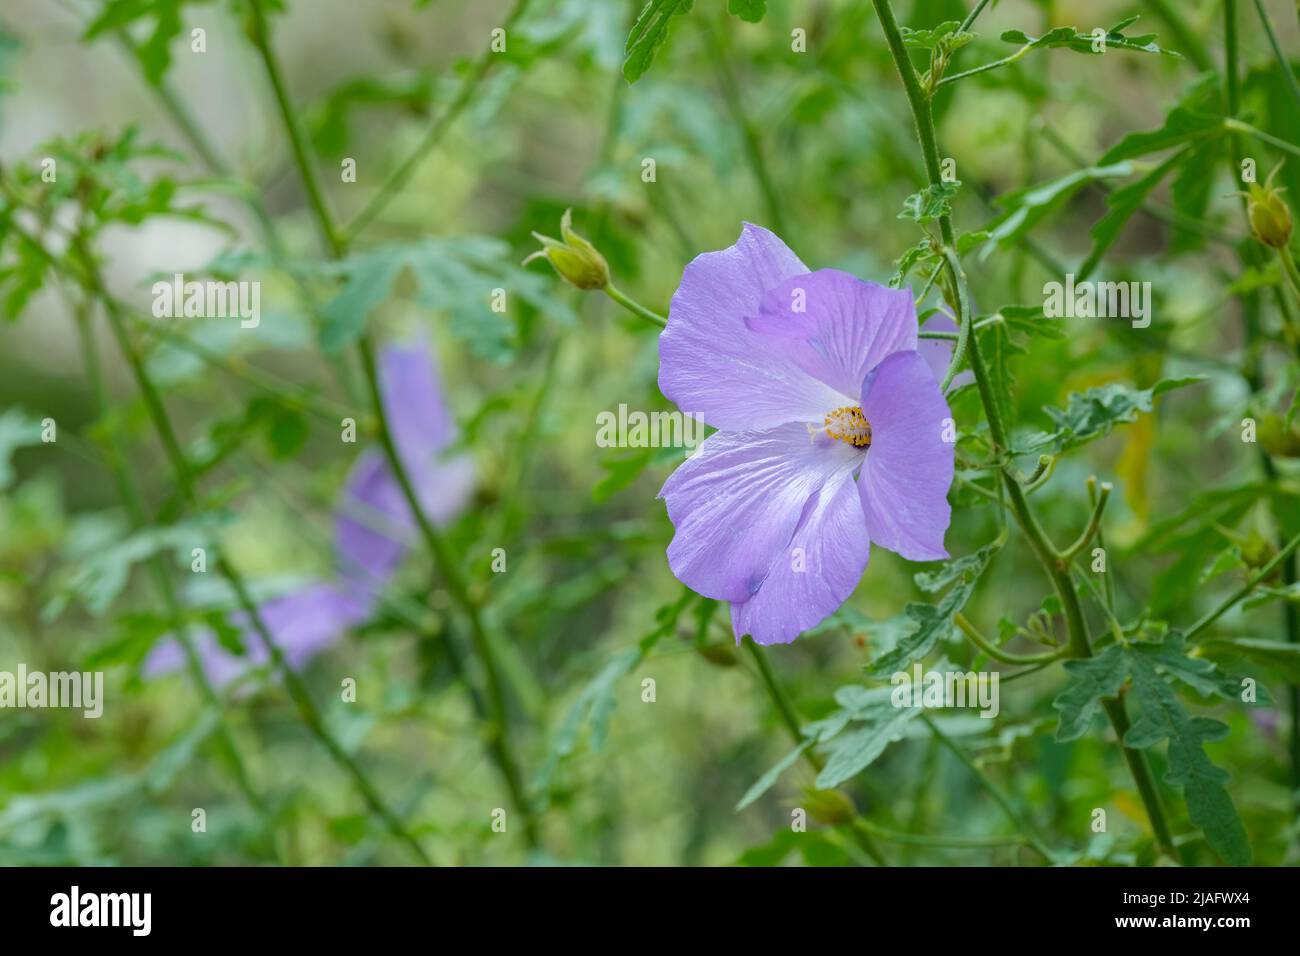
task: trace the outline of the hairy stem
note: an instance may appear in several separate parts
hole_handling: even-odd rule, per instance
[[[344,235],[348,243],[388,206],[425,159],[438,145],[455,120],[472,100],[479,87],[490,71],[495,59],[503,55],[489,49],[483,53],[464,80],[455,98],[435,119],[421,141],[381,186],[376,194],[347,226]],[[524,14],[531,0],[517,0],[501,24],[508,39],[510,31]]]
[[[605,286],[604,290],[607,296],[635,316],[659,328],[666,328],[667,320],[663,317],[637,302],[610,283]]]
[[[1013,512],[1031,548],[1050,579],[1062,605],[1067,626],[1071,656],[1086,657],[1092,654],[1080,601],[1066,564],[1046,535],[1006,460],[1011,448],[981,355],[977,336],[969,336],[968,355],[996,453],[1000,459],[1001,479]],[[940,161],[930,104],[909,57],[889,0],[872,0],[912,111],[929,183],[936,186],[942,182]],[[1145,754],[1124,752],[1162,850],[1177,859]],[[949,214],[938,219],[946,256],[961,302],[965,303],[965,277],[955,250],[954,231]],[[960,319],[963,328],[971,321],[967,304]],[[1115,708],[1107,711],[1119,734]]]
[[[242,577],[219,548],[214,548],[216,566],[232,590],[295,705],[303,722],[336,762],[348,773],[367,805],[383,822],[392,835],[407,845],[423,864],[432,865],[432,859],[383,800],[365,773],[329,730],[299,676],[287,663]],[[127,362],[173,471],[183,500],[191,511],[198,510],[199,502],[191,468],[177,437],[160,394],[131,338],[123,315],[117,303],[107,292],[92,257],[83,246],[75,248],[82,268],[85,291],[103,305],[116,341]]]
[[[747,636],[743,642],[754,659],[766,690],[795,744],[807,744],[808,740],[803,735],[800,721],[788,697],[776,676],[762,649],[752,638]],[[890,866],[889,862],[871,837],[870,829],[854,826],[854,837],[865,853],[879,866]],[[816,774],[824,768],[824,760],[809,747],[805,747],[803,755]],[[861,822],[860,816],[855,810],[855,821]]]
[[[218,739],[223,755],[234,774],[237,785],[251,806],[265,818],[269,812],[263,797],[256,791],[224,711],[223,703],[203,666],[196,644],[165,562],[159,554],[153,554],[146,563],[172,624],[173,635],[184,655],[187,671],[205,703],[219,716]],[[127,456],[118,428],[106,428],[106,459],[114,482],[133,529],[139,530],[148,524],[140,494],[125,463]],[[83,364],[94,398],[97,414],[102,417],[110,405],[95,337],[90,299],[75,306]]]
[[[509,721],[496,653],[486,629],[478,604],[470,593],[455,555],[426,514],[395,444],[381,394],[373,345],[367,334],[360,339],[362,363],[372,404],[376,410],[379,438],[387,460],[409,509],[414,516],[421,535],[446,586],[468,621],[471,640],[485,675],[486,695],[491,719],[486,728],[487,744],[497,763],[517,809],[523,817],[527,842],[533,848],[540,842],[534,813],[509,740]]]
[[[500,677],[500,666],[477,604],[468,591],[455,556],[430,521],[414,489],[407,467],[398,454],[379,386],[377,360],[368,331],[359,338],[357,349],[387,462],[416,521],[425,544],[456,603],[468,621],[471,638],[485,676],[486,698],[490,708],[490,721],[487,726],[487,746],[524,821],[525,837],[530,848],[540,844],[536,821],[510,741],[508,717]],[[269,78],[298,170],[307,189],[317,224],[328,253],[337,260],[347,254],[349,241],[335,224],[320,186],[312,151],[290,102],[269,32],[261,0],[250,0],[255,20],[254,40]],[[463,88],[462,95],[446,123],[468,102],[473,86]],[[507,22],[513,23],[527,5],[528,0],[519,0]],[[458,666],[458,673],[468,685],[469,676]],[[424,156],[422,151],[412,158],[412,167]],[[394,189],[404,180],[394,180]],[[442,128],[435,124],[438,138]]]
[[[1036,829],[1014,805],[1007,796],[951,737],[942,731],[929,714],[922,712],[919,717],[927,726],[933,735],[962,762],[999,806],[1008,818],[1024,836],[1029,845],[1050,862],[1055,861],[1055,855],[1038,834]]]

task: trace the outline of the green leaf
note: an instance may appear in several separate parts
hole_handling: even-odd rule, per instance
[[[985,227],[995,245],[1008,243],[1019,239],[1042,220],[1062,205],[1082,187],[1095,180],[1130,176],[1134,170],[1130,163],[1121,162],[1112,164],[1085,167],[1048,182],[1008,193],[997,198],[996,205],[1005,210]],[[989,255],[994,246],[985,247],[982,255]]]
[[[976,38],[976,34],[959,30],[961,21],[951,20],[942,23],[932,29],[913,29],[902,27],[901,34],[906,47],[934,50],[938,50],[942,53],[948,54],[968,44]]]
[[[1223,121],[1221,117],[1188,109],[1180,106],[1173,109],[1166,117],[1162,126],[1154,130],[1127,134],[1098,160],[1099,165],[1111,164],[1219,135],[1224,132]]]
[[[9,211],[7,209],[0,217],[0,241],[8,234],[14,239],[14,253],[12,262],[0,264],[0,288],[6,288],[0,314],[11,321],[18,321],[32,296],[43,287],[48,271],[49,262],[42,248],[23,233],[6,230],[5,226]]]
[[[14,479],[12,457],[15,451],[23,447],[35,445],[41,443],[42,422],[17,407],[6,410],[0,417],[0,490],[7,489]]]
[[[956,194],[961,182],[942,182],[928,186],[907,198],[897,218],[913,220],[922,225],[951,214],[951,200]]]
[[[667,41],[670,23],[673,17],[689,12],[693,6],[693,0],[648,0],[638,17],[627,38],[623,68],[624,78],[632,84],[646,72],[660,48]]]
[[[926,262],[937,261],[938,257],[934,251],[931,240],[927,237],[908,249],[895,263],[896,271],[888,282],[889,287],[897,289],[902,287],[912,269],[918,265]]]
[[[397,277],[408,270],[416,285],[414,300],[423,308],[449,313],[449,330],[480,357],[502,363],[512,355],[518,338],[512,317],[521,305],[550,315],[563,324],[574,322],[573,310],[553,296],[552,283],[513,264],[509,244],[491,237],[468,235],[386,245],[323,268],[325,275],[343,279],[342,287],[324,307],[320,343],[325,351],[335,353],[356,340],[364,328],[368,313],[387,298]],[[497,312],[491,307],[498,288],[506,294],[506,313]]]
[[[747,22],[756,23],[763,19],[767,11],[767,0],[728,0],[728,11],[732,14]]]
[[[1300,645],[1282,641],[1252,638],[1236,638],[1227,640],[1217,640],[1203,645],[1205,653],[1216,655],[1224,651],[1235,652],[1257,663],[1275,670],[1286,678],[1289,683],[1300,684]]]
[[[852,688],[863,692],[854,707],[845,709],[851,716],[852,729],[835,735],[829,749],[826,764],[816,780],[817,789],[831,789],[850,779],[874,761],[889,745],[905,736],[909,723],[921,714],[921,708],[895,706],[891,699],[892,689],[884,688],[868,691],[864,688]]]
[[[917,584],[929,592],[935,592],[950,584],[956,583],[936,605],[909,601],[900,617],[907,628],[892,649],[868,665],[868,672],[874,676],[888,676],[929,653],[940,640],[952,632],[952,617],[964,608],[993,555],[1003,543],[1000,538],[969,555],[949,562],[938,571],[918,574]]]
[[[775,784],[781,775],[794,764],[814,742],[806,739],[786,755],[775,765],[766,772],[745,793],[735,807],[736,812],[743,810],[761,796]]]
[[[1221,152],[1216,141],[1209,137],[1200,139],[1186,148],[1181,166],[1171,185],[1171,198],[1174,209],[1190,220],[1199,221],[1205,218],[1209,206],[1211,189],[1221,158]],[[1198,248],[1203,240],[1202,234],[1175,223],[1171,249],[1179,252]]]
[[[1227,683],[1212,662],[1186,657],[1182,634],[1173,631],[1161,641],[1111,645],[1093,658],[1071,661],[1064,666],[1071,679],[1052,704],[1061,715],[1056,739],[1066,741],[1081,738],[1101,710],[1103,699],[1117,699],[1121,686],[1131,681],[1129,700],[1136,704],[1137,714],[1123,741],[1126,747],[1144,749],[1168,740],[1166,781],[1183,789],[1191,821],[1201,829],[1212,848],[1229,865],[1248,865],[1252,856],[1244,828],[1224,786],[1229,775],[1210,761],[1202,745],[1225,737],[1229,728],[1219,721],[1189,714],[1166,678],[1172,678],[1203,692],[1225,693]]]
[[[1124,745],[1141,749],[1168,739],[1166,781],[1183,789],[1191,822],[1201,829],[1210,845],[1228,865],[1247,866],[1251,861],[1251,851],[1245,829],[1224,785],[1229,779],[1227,772],[1214,765],[1204,752],[1203,744],[1225,738],[1230,729],[1220,721],[1189,715],[1165,680],[1158,674],[1153,662],[1144,653],[1129,653],[1129,658],[1138,716],[1125,736]]]
[[[400,247],[385,247],[379,251],[358,257],[343,264],[346,279],[342,289],[322,308],[322,326],[319,334],[321,347],[327,352],[336,353],[357,340],[364,329],[368,313],[387,298],[393,283],[406,264],[405,251]]]
[[[243,422],[244,429],[259,429],[263,432],[268,450],[274,459],[285,460],[296,454],[306,443],[310,430],[306,417],[303,412],[275,396],[260,395],[250,400]]]
[[[1128,676],[1128,666],[1122,645],[1111,645],[1092,658],[1067,661],[1063,667],[1071,679],[1052,704],[1060,713],[1060,721],[1056,738],[1059,742],[1081,738],[1101,711],[1101,698],[1114,698]]]
[[[1115,425],[1135,421],[1139,413],[1151,411],[1154,399],[1165,392],[1201,381],[1200,376],[1163,380],[1150,388],[1140,390],[1118,383],[1092,388],[1083,393],[1070,393],[1065,410],[1047,406],[1045,410],[1056,426],[1056,431],[1033,436],[1019,451],[1057,453],[1107,435]]]
[[[683,613],[698,597],[685,587],[679,599],[661,606],[656,612],[656,627],[641,638],[635,647],[622,651],[606,664],[587,685],[570,708],[552,740],[547,758],[534,782],[534,789],[546,792],[560,764],[575,751],[584,728],[590,726],[591,750],[600,751],[607,736],[609,720],[616,706],[615,689],[618,680],[640,664],[663,637],[673,632]]]
[[[114,33],[130,27],[139,21],[151,23],[149,35],[143,42],[135,45],[135,52],[143,67],[147,80],[155,86],[161,83],[171,63],[169,46],[182,31],[182,7],[186,0],[109,0],[98,15],[86,29],[83,39],[90,40],[107,33]]]
[[[1105,253],[1118,237],[1123,227],[1143,203],[1151,192],[1165,177],[1168,173],[1185,159],[1185,152],[1174,154],[1138,180],[1112,192],[1106,198],[1108,212],[1096,223],[1091,231],[1093,246],[1086,260],[1080,267],[1076,278],[1080,280],[1091,274]]]
[[[215,528],[227,521],[226,516],[210,515],[170,525],[149,527],[124,536],[118,522],[106,520],[86,525],[87,531],[69,545],[70,564],[75,569],[68,583],[43,611],[43,617],[48,621],[62,612],[72,597],[78,597],[92,615],[102,615],[125,588],[133,565],[168,551],[176,552],[184,565],[189,566],[191,550],[196,547],[210,547]]]
[[[1131,37],[1125,36],[1121,31],[1136,21],[1137,17],[1130,17],[1106,31],[1104,47],[1100,50],[1093,48],[1097,39],[1091,32],[1083,33],[1072,27],[1058,27],[1037,38],[1030,37],[1020,30],[1005,31],[1000,37],[1003,41],[1033,48],[1065,47],[1080,53],[1099,55],[1105,50],[1113,48],[1177,57],[1182,55],[1162,48],[1153,42],[1155,35],[1151,34]]]

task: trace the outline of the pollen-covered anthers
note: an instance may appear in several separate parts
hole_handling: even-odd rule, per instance
[[[843,441],[855,447],[864,448],[870,446],[872,438],[871,426],[859,406],[843,406],[828,413],[824,420],[824,430],[826,435],[835,440]],[[810,434],[818,431],[809,425]]]

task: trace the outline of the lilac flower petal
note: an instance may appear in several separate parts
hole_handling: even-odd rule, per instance
[[[336,551],[344,578],[382,584],[394,573],[416,532],[416,525],[400,486],[390,468],[384,453],[378,449],[368,449],[359,458],[346,482],[335,522]],[[446,523],[462,510],[472,494],[475,478],[472,460],[466,456],[458,456],[444,462],[431,459],[409,472],[425,514],[436,524]]]
[[[951,413],[925,360],[916,352],[900,352],[890,356],[873,371],[864,386],[861,407],[872,428],[872,439],[858,481],[866,524],[872,542],[914,561],[933,560],[948,557],[942,541],[952,513],[947,497],[954,473],[954,443],[944,440],[946,430],[951,427]]]
[[[824,438],[814,441],[803,424],[791,423],[763,431],[714,433],[668,479],[660,492],[676,531],[667,551],[669,566],[677,578],[705,597],[736,602],[746,601],[759,591],[773,564],[788,545],[811,496],[828,480],[851,472],[862,459],[862,452],[849,445]]]
[[[682,281],[671,302],[668,325],[659,340],[660,360],[659,386],[662,393],[684,412],[700,414],[706,423],[721,429],[761,430],[796,420],[820,420],[827,410],[836,407],[838,395],[793,364],[783,341],[747,329],[744,319],[757,314],[763,293],[793,276],[807,273],[807,269],[774,233],[746,223],[736,244],[726,249],[698,256],[685,269]]]
[[[373,597],[355,589],[345,590],[323,582],[315,582],[266,602],[259,606],[259,614],[290,667],[299,669],[324,649],[337,641],[349,630],[367,619],[373,607]],[[232,654],[219,644],[211,630],[196,634],[196,649],[209,680],[218,687],[224,686],[253,667],[265,664],[269,658],[261,638],[246,615],[242,613],[231,616],[231,624],[240,630],[245,652],[243,656]],[[147,657],[142,667],[143,676],[152,677],[182,668],[185,663],[183,648],[172,638],[159,643]]]
[[[918,339],[917,348],[931,370],[937,382],[941,382],[946,375],[955,350],[955,342],[950,339]],[[931,316],[922,326],[922,331],[936,331],[955,332],[959,329],[951,316],[942,311]],[[948,392],[950,393],[974,381],[973,373],[968,368],[956,374],[949,386]]]
[[[400,457],[408,469],[417,469],[428,459],[451,443],[455,435],[454,423],[443,398],[438,375],[428,348],[423,343],[413,346],[388,345],[382,350],[379,361],[379,384],[383,403]]]
[[[851,595],[867,566],[870,546],[859,494],[849,471],[825,483],[807,505],[802,518],[787,548],[778,555],[758,592],[748,601],[730,606],[736,640],[749,633],[758,644],[788,643],[829,616]]]
[[[848,399],[848,404],[856,404],[865,376],[892,352],[917,348],[917,320],[912,295],[908,289],[893,290],[837,270],[824,269],[785,280],[764,294],[758,315],[745,321],[749,328],[785,342],[783,349],[797,366]]]
[[[351,576],[367,574],[375,580],[387,580],[400,562],[413,528],[400,487],[393,477],[383,451],[372,447],[361,454],[346,480],[335,523],[336,551],[343,574]]]
[[[956,345],[952,340],[938,339],[918,339],[917,350],[925,360],[936,380],[941,382],[946,373]],[[929,317],[922,327],[922,331],[957,332],[957,326],[953,319],[943,311]]]
[[[394,442],[424,510],[435,524],[448,521],[465,508],[474,487],[474,468],[469,456],[442,457],[443,450],[455,439],[455,427],[442,396],[437,372],[428,349],[422,346],[390,346],[384,349],[380,361],[380,389]],[[335,524],[336,552],[345,577],[383,584],[397,568],[416,527],[400,487],[381,449],[369,449],[360,456],[346,480]]]
[[[374,598],[359,589],[344,589],[319,581],[266,602],[259,607],[259,615],[291,668],[299,669],[324,649],[337,641],[351,628],[365,621],[371,614]],[[246,632],[244,639],[249,661],[260,664],[268,660],[260,635],[253,631],[252,621],[239,614],[234,622]]]
[[[248,659],[234,655],[221,646],[212,631],[204,629],[191,632],[200,663],[209,681],[216,687],[222,687],[236,678],[251,666]],[[185,653],[179,641],[172,636],[162,640],[149,652],[141,666],[141,676],[150,679],[184,669],[187,665]]]

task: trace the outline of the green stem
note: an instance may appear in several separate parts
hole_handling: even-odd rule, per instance
[[[1260,296],[1253,291],[1242,297],[1243,334],[1247,344],[1242,372],[1254,394],[1263,388],[1258,365],[1258,317]],[[1289,738],[1292,785],[1294,792],[1300,793],[1300,685],[1290,681],[1288,688],[1290,711],[1290,733]],[[1289,643],[1300,643],[1300,615],[1294,603],[1287,601],[1283,609],[1283,622]],[[1239,247],[1239,255],[1244,268],[1261,265],[1263,258],[1262,249],[1252,242]],[[1236,37],[1234,31],[1225,33],[1226,56],[1231,66],[1228,88],[1230,93],[1235,89]],[[1276,485],[1278,478],[1278,470],[1270,454],[1260,446],[1258,455],[1264,474],[1270,485]],[[1289,330],[1295,328],[1283,289],[1277,288],[1274,292],[1284,326]],[[1229,137],[1228,163],[1234,180],[1238,175],[1237,158],[1240,154],[1238,138],[1234,135]],[[1283,566],[1283,580],[1289,584],[1297,580],[1297,554],[1293,550]],[[1240,205],[1244,218],[1249,228],[1248,204],[1245,196],[1240,196]],[[1229,100],[1230,113],[1235,115],[1238,104]],[[1280,510],[1275,500],[1272,507],[1276,521]],[[1300,3],[1296,12],[1300,16]],[[1286,546],[1279,541],[1279,548]]]
[[[989,434],[1000,462],[1002,482],[1013,512],[1032,550],[1046,572],[1061,602],[1068,631],[1071,656],[1086,657],[1092,654],[1084,618],[1078,595],[1064,562],[1044,532],[1006,461],[1010,447],[986,368],[980,354],[977,336],[971,335],[968,347],[969,360],[989,427]],[[929,183],[936,186],[942,182],[939,155],[930,105],[910,60],[889,0],[872,0],[905,91],[914,119]],[[1139,760],[1129,762],[1154,830],[1157,834],[1168,831],[1163,814],[1145,758],[1139,753]],[[955,251],[954,232],[950,215],[943,215],[939,220],[945,255],[961,302],[967,301],[964,291],[965,278]],[[1172,848],[1171,841],[1161,841],[1162,848]],[[962,317],[963,325],[969,322],[969,314]]]
[[[1002,837],[967,837],[952,835],[928,835],[916,833],[906,833],[882,827],[863,818],[858,818],[852,824],[870,835],[886,841],[901,844],[935,848],[958,849],[974,849],[1024,845],[1028,842],[1028,838],[1018,835]]]
[[[387,461],[430,553],[451,594],[469,622],[470,635],[484,672],[491,721],[487,728],[487,746],[504,779],[516,808],[524,818],[525,838],[530,847],[539,846],[539,835],[534,814],[510,743],[508,719],[495,650],[487,634],[478,605],[470,595],[454,555],[430,521],[416,493],[406,467],[396,449],[379,387],[376,355],[368,333],[361,334],[357,349]],[[266,69],[299,172],[307,188],[318,227],[330,255],[336,259],[345,256],[349,243],[334,223],[321,191],[309,145],[290,103],[262,8],[262,0],[250,0],[255,16],[254,40]],[[506,23],[512,25],[529,1],[519,0]],[[455,113],[469,101],[464,89]],[[412,165],[424,156],[422,152],[412,158]],[[461,671],[462,678],[468,683],[468,675]]]
[[[518,810],[524,818],[525,834],[530,847],[539,846],[538,830],[530,801],[509,740],[509,722],[496,653],[485,627],[479,607],[469,590],[453,552],[427,516],[395,444],[382,398],[374,349],[368,334],[360,339],[362,366],[377,419],[379,438],[390,468],[397,480],[408,508],[414,516],[421,535],[448,589],[468,620],[471,639],[483,669],[491,720],[487,727],[487,741]]]
[[[1277,250],[1283,267],[1283,271],[1294,294],[1300,301],[1300,272],[1289,246],[1283,246]]]
[[[1232,132],[1240,132],[1253,137],[1282,151],[1295,155],[1300,156],[1300,147],[1267,133],[1245,122],[1230,117],[1224,120],[1224,128]],[[1234,170],[1234,175],[1238,171]]]
[[[958,337],[949,366],[940,385],[940,392],[945,394],[966,356],[972,337],[974,318],[971,314],[965,278],[958,258],[953,250],[945,248],[945,258],[951,271],[955,293],[958,304],[959,322]]]
[[[1147,811],[1157,845],[1164,854],[1176,862],[1180,859],[1165,817],[1160,797],[1144,751],[1129,747],[1123,743],[1130,728],[1125,702],[1121,699],[1102,699],[1102,705],[1115,732],[1131,774],[1139,791],[1140,797]]]
[[[1034,48],[1034,44],[1030,43],[1024,45],[1015,52],[1005,57],[959,73],[944,77],[933,87],[936,91],[949,84],[954,83],[959,80],[986,72],[1011,64],[1019,60]]]
[[[1285,545],[1270,561],[1249,577],[1241,587],[1212,610],[1202,617],[1184,632],[1187,640],[1191,641],[1240,601],[1249,595],[1261,583],[1269,578],[1273,573],[1300,545],[1300,534],[1287,541]]]
[[[1281,48],[1273,29],[1272,25],[1261,0],[1253,0],[1262,27],[1268,38],[1276,63],[1286,79],[1288,89],[1294,101],[1300,107],[1300,88],[1290,63]]]
[[[1013,803],[961,747],[939,728],[935,721],[924,710],[919,716],[934,736],[958,758],[996,802],[1011,822],[1024,836],[1026,842],[1051,863],[1055,861],[1055,855],[1038,834],[1035,827],[1017,810]]]
[[[167,567],[161,556],[155,554],[148,560],[147,565],[172,624],[174,638],[182,649],[188,673],[204,701],[218,716],[218,738],[223,754],[235,777],[237,785],[251,806],[266,818],[269,811],[262,796],[256,791],[225,714],[222,701],[206,672]],[[140,495],[125,464],[127,456],[118,428],[106,428],[105,456],[115,485],[133,528],[138,530],[146,526],[147,522]],[[104,381],[98,347],[95,340],[90,304],[88,300],[75,308],[83,362],[98,414],[102,417],[110,405]]]
[[[1225,56],[1225,90],[1227,110],[1230,117],[1235,117],[1238,113],[1240,101],[1237,58],[1238,54],[1236,0],[1223,0],[1223,25]]]
[[[666,328],[667,320],[634,300],[610,283],[603,288],[606,295],[632,314],[660,328]]]
[[[455,98],[442,113],[437,116],[420,142],[381,186],[378,192],[347,225],[343,238],[348,243],[388,206],[419,166],[438,145],[454,121],[471,101],[496,59],[504,55],[489,49],[483,53],[464,80]],[[529,6],[530,0],[517,0],[501,24],[507,37]]]
[[[726,105],[733,121],[740,131],[748,164],[761,193],[773,227],[779,234],[788,235],[784,218],[776,189],[768,170],[759,131],[745,109],[731,64],[729,47],[725,35],[720,35],[710,26],[706,31],[715,59]]]
[[[1057,651],[1034,655],[1024,655],[1006,651],[986,639],[961,613],[954,615],[954,622],[959,629],[976,647],[993,659],[1006,663],[1018,665],[1032,665],[1045,664],[1060,659],[1069,653],[1068,647],[1063,647]]]
[[[991,0],[980,0],[962,22],[957,32],[964,32],[968,31]]]
[[[798,745],[809,743],[802,733],[801,723],[789,699],[771,667],[761,647],[751,637],[745,636],[743,643],[754,659],[766,690],[794,742]],[[888,867],[889,863],[871,837],[869,830],[855,827],[854,835],[861,848],[878,865]],[[824,760],[809,747],[805,747],[803,755],[816,774],[824,768]],[[855,808],[855,819],[861,819]]]
[[[282,69],[270,40],[270,35],[262,0],[249,0],[252,17],[252,39],[264,64],[282,120],[286,126],[291,149],[315,216],[315,221],[327,247],[336,258],[343,254],[344,243],[327,204],[318,168],[310,152],[307,139],[289,96]]]
[[[1061,553],[1061,559],[1067,563],[1073,560],[1088,544],[1099,531],[1104,511],[1113,487],[1110,482],[1102,482],[1100,486],[1100,490],[1093,505],[1093,509],[1088,523],[1078,539]],[[1090,483],[1096,485],[1095,480],[1090,479]]]
[[[1177,9],[1165,0],[1147,0],[1147,5],[1165,22],[1176,42],[1175,48],[1186,55],[1200,73],[1214,70],[1215,65],[1205,45],[1198,34],[1183,20]]]
[[[214,548],[216,566],[231,588],[297,708],[302,721],[332,757],[350,776],[368,806],[384,823],[392,835],[407,845],[422,863],[432,866],[432,860],[383,800],[365,773],[327,728],[300,677],[287,663],[241,576],[229,562],[220,548]],[[124,317],[105,287],[89,251],[79,243],[74,248],[84,272],[82,279],[87,294],[102,303],[117,343],[127,361],[173,471],[183,500],[191,511],[198,511],[198,496],[189,463],[180,445],[164,403],[146,368],[142,357],[132,342]]]
[[[246,363],[241,362],[238,358],[227,359],[203,345],[161,323],[147,321],[127,314],[128,320],[142,332],[165,340],[174,347],[195,356],[206,365],[267,394],[283,400],[290,405],[336,424],[343,418],[353,413],[351,409]]]

